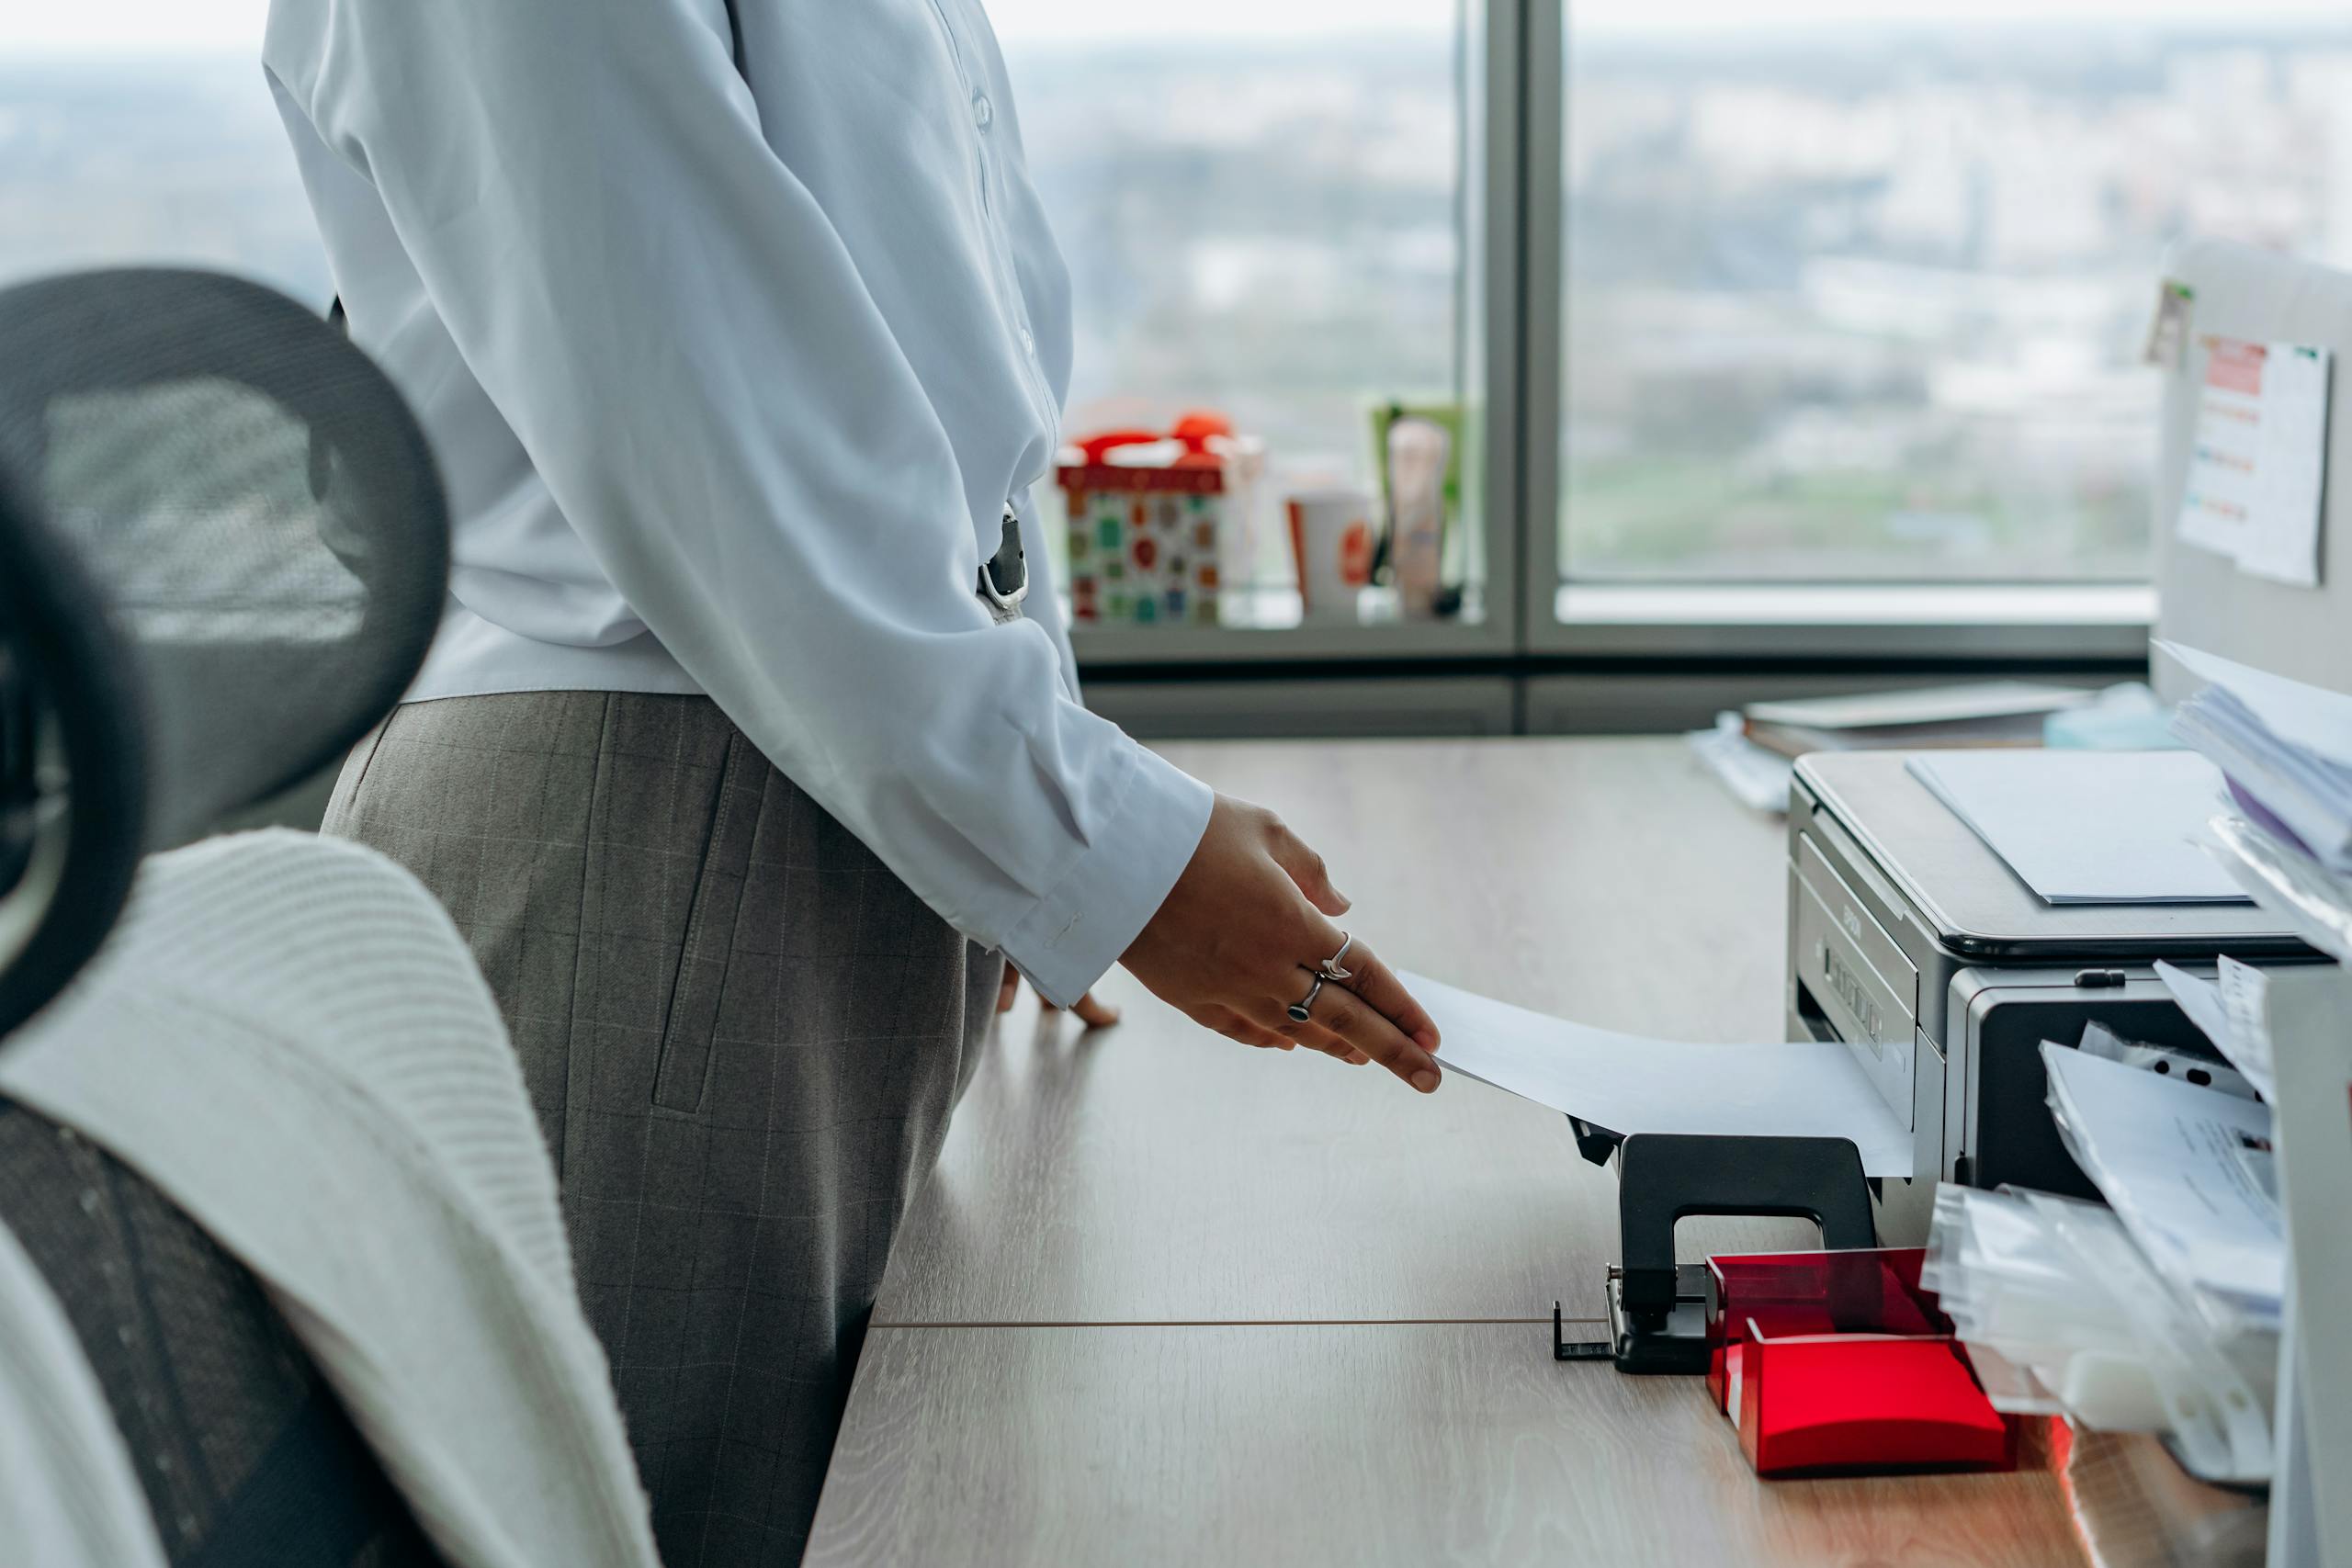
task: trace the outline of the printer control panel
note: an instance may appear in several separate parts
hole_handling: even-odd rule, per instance
[[[1912,1126],[1917,973],[1896,943],[1806,834],[1797,839],[1791,916],[1794,962],[1792,1010],[1818,1010],[1833,1036],[1845,1042],[1890,1108]]]

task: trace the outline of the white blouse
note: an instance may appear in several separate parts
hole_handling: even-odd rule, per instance
[[[442,464],[455,518],[452,604],[413,699],[550,689],[703,692],[957,930],[1005,952],[1050,1000],[1071,1002],[1112,964],[1156,910],[1199,841],[1212,794],[1083,708],[1026,496],[1053,463],[1072,343],[1067,276],[1026,172],[1003,63],[978,0],[741,0],[746,70],[736,72],[724,0],[274,0],[264,55],[357,343],[374,354],[416,408]],[[1023,513],[1035,589],[1023,621],[996,625],[974,592],[1010,502]]]

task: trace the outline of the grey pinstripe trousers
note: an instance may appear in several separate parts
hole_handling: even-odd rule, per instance
[[[326,829],[382,850],[415,872],[455,917],[499,998],[558,1168],[584,1307],[608,1352],[667,1568],[799,1562],[854,1361],[899,1220],[935,1157],[989,1021],[1002,961],[972,948],[701,697],[542,692],[403,705],[354,753],[334,793]]]

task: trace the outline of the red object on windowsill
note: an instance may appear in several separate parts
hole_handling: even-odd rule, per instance
[[[1920,1249],[1730,1256],[1710,1260],[1715,1299],[1710,1320],[1709,1393],[1736,1423],[1743,1450],[1760,1475],[1847,1473],[1919,1469],[2010,1469],[2016,1464],[2018,1423],[1993,1408],[1932,1295],[1919,1287]]]

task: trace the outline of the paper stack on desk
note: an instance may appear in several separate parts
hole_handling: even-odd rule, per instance
[[[1895,1116],[1842,1042],[1813,1042],[1720,1045],[1673,1043],[1600,1030],[1539,1014],[1408,973],[1399,977],[1435,1021],[1444,1040],[1438,1059],[1448,1067],[1622,1135],[1675,1134],[1846,1137],[1857,1144],[1867,1176],[1906,1177],[1913,1173],[1913,1145],[1906,1123]]]

